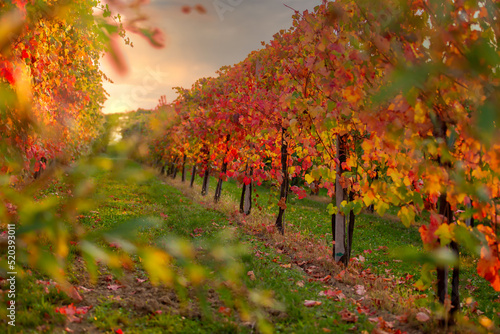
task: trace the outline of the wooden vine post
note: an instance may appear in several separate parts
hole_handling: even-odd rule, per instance
[[[286,139],[286,129],[282,126],[282,136],[281,155],[282,177],[283,179],[281,184],[280,195],[280,199],[278,203],[279,211],[277,219],[275,224],[279,232],[283,235],[284,233],[284,215],[286,208],[286,203],[288,195],[289,185],[288,168],[287,164],[288,160],[288,143]]]

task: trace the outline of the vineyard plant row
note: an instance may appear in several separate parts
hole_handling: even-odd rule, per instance
[[[273,40],[238,64],[221,68],[217,77],[200,79],[189,89],[178,88],[179,96],[170,107],[163,97],[152,119],[150,133],[151,161],[162,167],[164,172],[175,173],[181,167],[183,179],[187,163],[204,178],[202,194],[206,194],[208,175],[215,175],[218,180],[214,201],[220,200],[223,182],[229,178],[237,179],[242,185],[241,211],[250,215],[252,183],[270,182],[278,187],[276,227],[281,234],[286,234],[285,212],[290,191],[303,199],[311,189],[326,188],[332,202],[328,208],[332,216],[333,258],[338,262],[349,265],[356,216],[364,209],[372,209],[382,216],[390,207],[398,207],[398,216],[402,224],[410,227],[418,216],[430,218],[419,229],[424,247],[435,260],[423,270],[437,269],[437,297],[442,304],[450,297],[452,315],[460,309],[459,282],[460,269],[456,261],[439,261],[449,254],[456,259],[464,247],[478,256],[477,271],[496,291],[500,291],[499,227],[500,195],[499,70],[499,5],[497,1],[357,1],[342,0],[333,2],[325,1],[311,12],[295,13],[293,27],[276,33]],[[424,289],[433,281],[419,280],[417,287]],[[449,297],[448,268],[453,270]]]

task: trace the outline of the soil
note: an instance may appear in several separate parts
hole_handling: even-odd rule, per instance
[[[76,307],[92,306],[100,305],[103,301],[112,301],[112,307],[116,309],[122,308],[131,311],[135,319],[144,316],[153,316],[160,313],[180,315],[192,319],[201,319],[202,313],[196,301],[195,293],[189,288],[189,303],[181,303],[175,290],[164,286],[154,286],[145,278],[140,276],[139,272],[133,271],[126,272],[124,276],[118,279],[114,278],[112,274],[106,272],[106,268],[101,265],[100,272],[105,273],[99,276],[96,283],[92,284],[84,265],[83,259],[78,257],[74,263],[75,274],[79,283],[78,290],[83,300]],[[103,332],[90,322],[85,320],[94,316],[94,311],[92,307],[81,322],[68,322],[65,326],[66,331],[76,333],[100,333]],[[208,290],[207,301],[216,309],[223,305],[213,290]]]

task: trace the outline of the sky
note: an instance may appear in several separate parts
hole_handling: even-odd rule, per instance
[[[249,52],[263,48],[261,42],[269,42],[275,33],[291,27],[293,11],[285,5],[302,12],[307,9],[312,10],[322,0],[151,0],[150,4],[141,9],[149,17],[148,25],[160,28],[166,36],[166,48],[154,49],[145,39],[133,34],[128,34],[135,47],[121,46],[130,68],[125,76],[121,76],[114,72],[107,62],[101,61],[101,68],[114,83],[105,83],[104,87],[110,95],[104,106],[104,113],[110,113],[130,111],[140,108],[151,109],[157,105],[160,96],[166,95],[168,102],[172,102],[176,95],[173,87],[189,88],[198,78],[216,76],[216,70],[226,65],[232,65],[245,59]],[[180,8],[185,5],[194,5],[201,4],[206,10],[205,15],[195,11],[185,15]]]

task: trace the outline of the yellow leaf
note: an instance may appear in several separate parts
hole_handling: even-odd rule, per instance
[[[363,198],[363,203],[364,201],[365,206],[368,206],[372,204],[376,197],[375,197],[373,192],[372,190],[368,190]]]
[[[310,183],[314,182],[315,178],[310,175],[311,174],[306,174],[305,177],[306,182],[309,184],[312,184]]]
[[[398,213],[398,216],[401,220],[403,224],[407,227],[411,226],[411,225],[415,220],[415,214],[412,208],[404,207],[402,207]]]
[[[408,187],[409,186],[413,183],[411,181],[406,175],[403,180],[403,183],[406,184],[404,185]]]
[[[373,148],[373,142],[370,140],[365,140],[361,145],[362,148],[365,153],[371,151]]]
[[[441,180],[439,176],[438,175],[430,174],[426,179],[424,183],[425,191],[432,195],[437,194],[439,194],[441,190]]]
[[[356,167],[356,159],[354,157],[350,157],[346,159],[346,163],[349,167],[353,168],[351,167]]]
[[[414,109],[415,113],[414,115],[414,119],[416,123],[423,123],[425,122],[426,112],[424,104],[420,101],[418,101]]]
[[[453,237],[452,238],[453,226],[455,225],[441,224],[438,229],[433,233],[440,238],[441,243],[442,247],[450,243]]]

